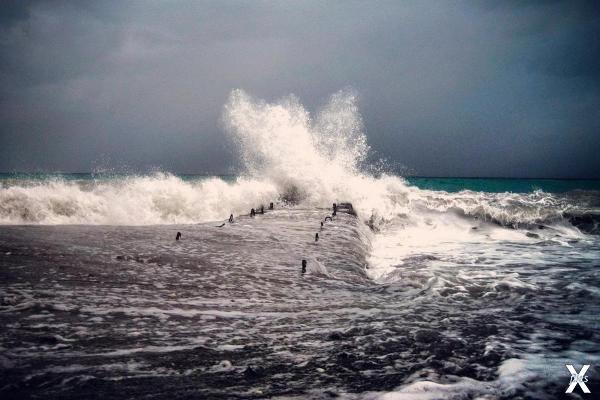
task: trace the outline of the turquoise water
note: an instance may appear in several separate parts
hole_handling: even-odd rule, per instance
[[[584,179],[577,180],[547,179],[493,178],[463,178],[419,177],[405,177],[408,183],[421,189],[446,191],[447,192],[458,192],[464,190],[499,193],[503,192],[524,193],[529,193],[539,190],[550,193],[562,193],[574,190],[595,190],[600,191],[600,180]],[[0,173],[0,181],[15,180],[39,180],[58,179],[70,181],[87,180],[108,180],[124,177],[128,174],[100,173]],[[200,180],[208,177],[207,175],[185,174],[179,174],[178,176],[186,181]],[[233,181],[236,177],[232,175],[217,175],[225,181]]]
[[[418,177],[409,177],[406,178],[409,183],[421,189],[436,190],[440,190],[450,192],[457,192],[463,190],[500,193],[501,192],[528,193],[540,190],[550,193],[562,193],[574,190],[600,190],[600,180],[570,180],[548,179],[525,179],[503,178],[440,178]]]

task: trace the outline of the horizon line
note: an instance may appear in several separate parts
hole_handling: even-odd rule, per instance
[[[567,178],[555,177],[519,177],[497,176],[466,176],[418,175],[406,174],[408,175],[398,175],[399,177],[406,178],[437,179],[490,179],[507,180],[511,179],[534,180],[588,180],[593,181],[600,180],[600,177],[595,178],[571,177]],[[39,174],[65,174],[80,175],[89,174],[87,175],[100,174],[127,175],[134,175],[137,173],[119,172],[81,172],[83,171],[73,172],[58,171],[48,172],[38,171],[34,172],[16,171],[9,172],[7,171],[0,171],[0,174],[6,175],[15,174],[28,174],[32,175]],[[225,173],[221,174],[215,173],[191,173],[187,172],[183,173],[178,173],[167,171],[154,171],[157,172],[166,172],[174,175],[203,176],[232,177],[239,176],[239,174],[235,174]],[[151,172],[144,173],[139,173],[139,175],[145,175],[153,173]]]

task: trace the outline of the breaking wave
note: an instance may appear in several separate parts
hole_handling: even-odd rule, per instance
[[[300,205],[308,207],[329,207],[333,202],[352,201],[360,218],[376,231],[384,230],[391,224],[417,224],[431,218],[431,213],[452,214],[467,220],[478,220],[513,228],[528,228],[542,224],[562,225],[571,223],[590,233],[598,232],[598,196],[574,193],[559,195],[538,191],[530,194],[492,193],[465,191],[457,193],[423,190],[410,186],[400,177],[389,174],[370,175],[366,163],[369,150],[354,91],[346,90],[335,93],[319,111],[312,115],[293,96],[271,103],[255,99],[240,90],[234,90],[224,108],[223,122],[239,153],[243,170],[235,180],[227,181],[217,177],[189,180],[164,172],[143,176],[123,176],[110,179],[72,181],[55,178],[43,180],[13,180],[0,183],[0,224],[101,224],[134,225],[196,223],[226,219],[230,213],[245,214],[252,208],[274,201],[282,205]]]

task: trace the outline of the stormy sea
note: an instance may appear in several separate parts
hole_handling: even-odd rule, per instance
[[[600,182],[518,179],[404,178],[368,163],[369,148],[356,103],[350,94],[338,93],[313,116],[293,97],[273,104],[257,101],[236,90],[223,110],[223,126],[239,154],[241,171],[234,176],[178,175],[162,171],[146,174],[99,172],[87,174],[2,174],[0,180],[0,398],[89,399],[124,398],[431,399],[524,399],[587,398],[578,385],[571,394],[565,394],[571,377],[567,364],[579,371],[588,364],[586,386],[594,396],[600,389],[600,333],[598,329],[600,305]]]

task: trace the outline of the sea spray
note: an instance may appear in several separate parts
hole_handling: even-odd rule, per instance
[[[102,224],[139,225],[207,222],[226,218],[230,213],[239,214],[247,213],[250,208],[276,201],[285,204],[299,204],[309,207],[326,207],[339,200],[353,201],[356,211],[365,216],[378,215],[394,216],[405,206],[407,189],[401,178],[387,176],[377,179],[361,172],[369,150],[358,110],[356,94],[351,91],[341,91],[334,94],[313,119],[295,97],[291,96],[273,104],[253,99],[241,90],[234,90],[224,108],[223,117],[227,131],[238,149],[244,170],[243,175],[231,182],[216,178],[187,181],[168,173],[159,172],[144,176],[133,175],[90,181],[76,181],[56,179],[14,183],[0,189],[0,224]]]
[[[36,182],[28,182],[22,186],[14,185],[0,190],[0,223],[9,224],[85,224],[138,225],[194,223],[226,219],[230,213],[239,214],[245,212],[259,203],[268,204],[269,200],[278,197],[275,188],[267,183],[239,177],[233,184],[218,178],[205,178],[187,181],[168,173],[156,173],[148,176],[133,176],[117,177],[93,182],[57,180]]]
[[[419,241],[436,243],[436,226],[450,220],[459,237],[473,233],[474,221],[515,229],[531,229],[541,225],[550,225],[564,230],[569,228],[574,216],[594,229],[597,225],[597,195],[589,196],[558,195],[539,191],[527,194],[462,191],[455,193],[420,189],[408,185],[403,178],[388,174],[370,175],[365,165],[369,151],[356,93],[348,89],[334,93],[321,109],[312,116],[293,95],[272,103],[250,97],[243,90],[234,90],[225,104],[222,117],[225,129],[238,152],[243,170],[239,177],[229,180],[213,177],[182,178],[169,173],[158,172],[148,175],[117,175],[112,178],[92,179],[33,179],[23,178],[6,180],[0,188],[0,224],[91,224],[136,225],[199,223],[227,219],[230,214],[247,214],[250,209],[276,202],[279,206],[330,207],[333,202],[348,201],[352,203],[360,221],[366,222],[373,231],[385,234],[400,227],[419,230]],[[575,230],[568,235],[578,235]]]
[[[362,128],[362,121],[356,103],[356,96],[351,92],[339,92],[333,95],[314,120],[295,97],[291,96],[272,104],[253,99],[242,90],[233,90],[225,107],[223,118],[228,131],[237,145],[245,174],[274,183],[285,200],[323,206],[327,205],[341,196],[349,196],[357,178],[363,178],[359,170],[360,163],[364,161],[369,149]]]

